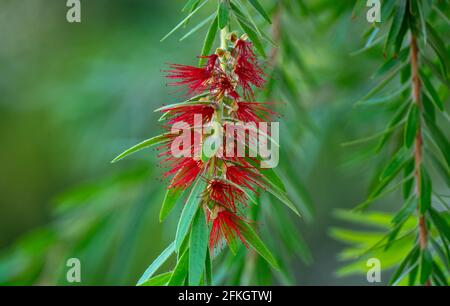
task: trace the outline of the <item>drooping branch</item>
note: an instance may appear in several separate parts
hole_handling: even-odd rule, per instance
[[[422,106],[421,95],[421,83],[419,73],[418,53],[419,53],[416,36],[413,34],[411,35],[410,50],[412,91],[412,99],[415,104],[420,112]],[[414,173],[416,184],[416,195],[420,200],[422,191],[421,180],[422,148],[423,143],[422,136],[422,128],[419,121],[415,139],[414,152],[415,169]],[[419,244],[421,250],[425,250],[427,246],[427,231],[425,215],[419,212],[418,228],[419,234]],[[431,283],[427,279],[426,284],[428,287]]]

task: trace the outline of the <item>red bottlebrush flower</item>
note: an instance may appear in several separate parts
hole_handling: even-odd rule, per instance
[[[202,121],[201,123],[204,124],[211,121],[215,110],[212,105],[202,104],[196,105],[189,105],[175,106],[172,108],[165,108],[162,112],[169,112],[169,119],[166,124],[170,126],[176,123],[185,122],[190,126],[194,126],[194,121],[195,115],[201,115]]]
[[[195,160],[189,157],[181,158],[173,161],[173,167],[163,175],[166,177],[173,176],[172,182],[168,188],[180,188],[185,189],[189,187],[195,180],[197,178],[203,167],[203,164],[201,160]]]
[[[252,170],[252,169],[240,166],[228,166],[226,169],[226,175],[227,179],[240,186],[246,187],[256,193],[256,186],[262,187],[261,183],[257,180],[260,178],[260,174]]]
[[[247,122],[254,122],[256,123],[265,121],[266,122],[270,121],[272,116],[276,115],[276,113],[263,105],[268,103],[252,102],[238,102],[237,105],[236,116],[240,121]]]
[[[236,213],[236,204],[238,203],[245,204],[247,199],[247,198],[244,192],[238,188],[222,180],[213,179],[209,183],[207,190],[209,194],[211,200],[232,211]]]
[[[195,144],[194,138],[197,136],[201,137],[202,136],[198,133],[191,131],[191,143],[189,147],[176,148],[187,155],[180,157],[176,157],[172,151],[172,146],[177,135],[173,134],[169,134],[170,140],[157,148],[160,152],[157,157],[163,158],[160,163],[164,166],[170,169],[162,175],[166,178],[173,176],[172,181],[169,188],[187,188],[192,184],[201,172],[204,167],[203,161],[193,158],[200,155],[199,151],[201,148]]]
[[[212,95],[217,99],[219,99],[226,95],[230,96],[231,97],[235,100],[239,99],[239,95],[238,94],[235,90],[235,88],[232,82],[228,76],[224,73],[219,73],[216,77],[212,79],[211,88]]]
[[[173,69],[165,72],[168,72],[167,78],[172,79],[179,80],[169,85],[176,86],[185,86],[187,89],[187,95],[190,96],[201,93],[208,89],[211,81],[211,79],[214,75],[215,70],[221,70],[218,61],[218,57],[215,53],[214,55],[207,56],[208,60],[207,64],[201,68],[192,66],[176,64],[172,64],[169,66]]]
[[[255,54],[252,48],[252,43],[241,39],[239,39],[235,45],[235,50],[236,64],[234,70],[234,72],[238,78],[238,83],[242,88],[245,99],[249,99],[254,100],[254,94],[251,85],[261,88],[265,85],[264,73],[262,69],[259,65]]]
[[[241,222],[245,222],[242,218],[222,208],[218,208],[219,210],[216,216],[212,218],[212,226],[210,234],[209,245],[211,250],[219,244],[222,240],[223,237],[228,244],[236,238],[236,236],[248,247],[247,243],[241,233],[240,224]],[[209,215],[208,219],[211,217]]]

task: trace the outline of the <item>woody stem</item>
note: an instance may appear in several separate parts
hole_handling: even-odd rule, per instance
[[[412,98],[414,104],[415,102],[419,110],[421,109],[421,83],[419,75],[418,58],[418,49],[416,37],[412,33],[410,42],[411,52],[411,65],[412,87]],[[416,183],[416,187],[415,191],[417,196],[420,200],[422,190],[421,181],[422,146],[422,131],[420,123],[419,124],[415,138],[414,155],[415,166],[414,173]],[[418,221],[419,239],[419,245],[421,250],[425,250],[427,246],[427,234],[426,222],[424,214],[419,213]],[[427,280],[426,285],[430,285],[429,279]]]

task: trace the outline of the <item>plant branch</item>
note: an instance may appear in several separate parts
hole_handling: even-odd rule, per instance
[[[414,34],[411,34],[410,49],[411,47],[411,64],[412,86],[412,95],[413,103],[415,103],[420,111],[421,108],[421,83],[419,75],[418,52],[417,40]],[[422,137],[422,130],[420,122],[419,122],[415,139],[414,153],[415,167],[414,173],[416,184],[416,194],[420,200],[422,191],[421,180],[422,146],[423,142]],[[422,251],[426,249],[427,245],[428,235],[424,213],[419,213],[418,228],[419,226],[419,244]],[[426,280],[426,285],[430,286],[430,281]]]

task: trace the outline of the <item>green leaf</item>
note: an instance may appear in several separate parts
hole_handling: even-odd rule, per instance
[[[166,112],[172,109],[180,107],[189,106],[195,106],[208,105],[212,105],[212,103],[208,101],[192,101],[194,98],[191,99],[183,102],[166,105],[161,107],[154,110],[154,112]],[[200,98],[205,95],[201,95],[197,98]]]
[[[363,101],[367,100],[372,97],[378,92],[382,89],[396,76],[397,76],[398,72],[406,66],[406,63],[402,63],[401,65],[397,66],[388,74],[373,88],[361,99],[358,101]]]
[[[126,157],[127,156],[132,154],[145,148],[147,148],[164,142],[169,140],[168,135],[170,134],[161,134],[163,135],[156,136],[152,138],[146,140],[128,149],[119,155],[110,162],[114,163]]]
[[[410,193],[411,193],[414,181],[414,180],[413,176],[411,178],[405,181],[403,185],[403,198],[405,199],[409,198]],[[414,170],[415,166],[415,162],[413,158],[411,158],[406,164],[404,168],[403,175],[404,178],[410,177]]]
[[[212,285],[212,266],[211,259],[210,255],[209,248],[207,248],[207,253],[205,261],[205,275],[206,285]]]
[[[175,241],[176,249],[180,250],[181,245],[188,232],[201,201],[200,197],[206,186],[206,181],[199,177],[194,185],[184,207],[178,224]]]
[[[445,218],[441,217],[441,215],[435,210],[430,208],[429,212],[433,223],[438,230],[441,235],[450,242],[450,226],[446,220]]]
[[[204,42],[203,47],[201,52],[201,56],[208,56],[211,51],[217,33],[218,27],[218,17],[216,16],[212,22],[209,28],[206,36]],[[202,57],[199,60],[199,66],[203,66],[205,63],[206,59]]]
[[[405,126],[404,139],[405,147],[410,148],[414,142],[418,129],[420,122],[420,115],[419,110],[417,106],[414,102],[408,114],[407,121]]]
[[[183,36],[179,41],[182,41],[190,36],[200,29],[204,26],[216,16],[216,14],[212,14],[201,22],[199,23]]]
[[[219,3],[218,12],[218,24],[220,29],[221,29],[225,28],[228,24],[229,16],[229,12],[228,1],[221,0]]]
[[[165,218],[166,218],[173,208],[177,202],[184,190],[181,188],[168,188],[166,192],[160,212],[159,219],[161,223]],[[177,178],[177,174],[173,179],[172,181],[173,181]]]
[[[286,188],[283,182],[274,169],[270,168],[264,168],[259,171],[261,175],[263,175],[272,185],[280,190],[280,191],[285,192],[286,192]]]
[[[390,71],[394,68],[397,67],[407,59],[409,53],[409,49],[405,49],[400,52],[398,56],[396,57],[391,58],[384,62],[384,64],[379,68],[376,71],[372,76],[372,78],[377,78],[382,76]]]
[[[430,95],[432,100],[439,110],[444,111],[444,107],[442,101],[441,101],[437,92],[430,81],[422,71],[420,71],[421,79],[427,91]]]
[[[269,16],[261,5],[257,0],[249,0],[250,4],[255,8],[266,21],[271,24],[272,23],[271,20]]]
[[[392,129],[393,128],[403,119],[404,115],[404,114],[407,110],[409,105],[408,103],[403,103],[405,104],[401,107],[400,107],[391,120],[388,124],[388,129]],[[376,152],[380,152],[380,151],[393,133],[393,131],[386,133],[380,140],[377,146],[376,151]]]
[[[397,214],[393,217],[392,222],[392,223],[396,225],[402,223],[407,220],[412,213],[413,213],[417,206],[417,201],[416,197],[412,196],[405,202],[403,206]]]
[[[426,249],[421,251],[420,273],[420,282],[423,286],[426,283],[430,276],[432,271],[433,263],[432,257],[428,249]]]
[[[138,285],[140,286],[162,286],[166,285],[172,275],[172,272],[166,272],[161,274],[160,274],[149,279],[143,283],[141,284]]]
[[[445,165],[442,161],[432,154],[431,153],[430,157],[435,167],[435,168],[441,176],[445,182],[448,188],[450,188],[450,171],[447,165]]]
[[[385,45],[384,49],[385,53],[391,44],[392,45],[396,39],[400,32],[403,22],[405,15],[406,9],[406,5],[407,1],[405,0],[399,0],[397,3],[396,13],[392,21],[391,25]]]
[[[275,258],[263,242],[252,228],[247,224],[247,223],[243,222],[239,224],[241,231],[242,235],[245,239],[254,249],[258,253],[271,265],[274,269],[279,270],[280,268]]]
[[[200,2],[200,0],[188,0],[185,5],[182,9],[182,12],[188,11],[191,12],[197,7]]]
[[[422,94],[422,101],[423,109],[423,113],[425,117],[428,116],[434,123],[436,119],[435,110],[435,106],[428,96],[427,94]]]
[[[427,24],[427,30],[429,41],[432,47],[435,51],[440,61],[441,65],[442,73],[444,74],[445,78],[447,78],[448,64],[447,65],[448,57],[448,53],[444,43],[435,30],[428,22]]]
[[[433,262],[433,268],[432,266],[433,273],[436,278],[439,282],[439,285],[446,286],[448,286],[448,283],[445,275],[442,271],[439,266],[436,262]]]
[[[170,286],[182,286],[186,277],[188,273],[189,259],[189,250],[186,250],[180,258],[175,267],[169,280],[167,285]]]
[[[419,248],[415,246],[408,254],[401,263],[397,269],[394,273],[388,284],[388,285],[392,285],[398,282],[400,279],[405,268],[409,265],[411,266],[415,264],[415,262],[412,262],[415,256],[416,257],[419,253]]]
[[[399,170],[403,168],[406,162],[407,162],[408,152],[402,147],[393,157],[389,163],[382,172],[379,179],[381,181],[399,172]]]
[[[296,206],[287,196],[286,193],[278,189],[276,186],[272,185],[270,181],[266,180],[266,186],[265,184],[264,189],[273,195],[300,217],[301,217],[301,215]]]
[[[190,237],[189,258],[189,285],[195,286],[199,285],[204,271],[208,245],[208,236],[209,238],[208,227],[206,222],[205,215],[203,209],[199,209],[193,221],[192,226]]]
[[[283,182],[276,172],[273,168],[261,168],[260,170],[259,163],[261,162],[261,158],[257,157],[258,161],[250,158],[246,161],[256,168],[258,168],[260,173],[266,181],[283,192],[286,192],[286,188]]]
[[[420,213],[423,214],[430,208],[431,204],[432,187],[432,183],[430,178],[427,172],[425,167],[422,165],[420,170],[421,174],[420,193]]]
[[[147,281],[167,260],[174,252],[175,250],[175,244],[173,241],[155,260],[146,270],[138,281],[136,285],[140,285]]]
[[[428,118],[425,118],[428,127],[433,140],[434,140],[441,151],[447,163],[447,166],[450,167],[450,144],[443,132],[437,127],[437,125]]]
[[[200,9],[209,1],[207,0],[205,0],[199,5],[185,18],[178,24],[166,35],[160,40],[161,42],[168,38],[171,35],[182,26],[184,25],[186,21],[187,21]]]
[[[236,16],[238,22],[243,31],[247,34],[250,40],[252,41],[254,46],[260,55],[264,57],[265,58],[266,56],[263,45],[260,40],[257,34],[245,20],[240,16],[242,15],[239,9],[232,3],[231,2],[231,7]]]

